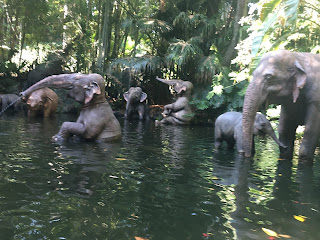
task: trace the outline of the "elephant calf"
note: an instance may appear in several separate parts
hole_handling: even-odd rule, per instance
[[[217,117],[215,124],[215,149],[220,149],[222,142],[226,141],[229,147],[229,148],[233,148],[235,144],[239,153],[244,153],[243,147],[242,126],[242,113],[238,112],[227,112]],[[286,146],[280,142],[276,136],[272,127],[270,123],[267,119],[264,114],[257,113],[255,118],[253,134],[254,136],[259,135],[263,136],[266,134],[270,135],[275,142],[280,146],[286,148]],[[253,152],[254,150],[254,142],[252,142],[253,146]]]
[[[165,105],[164,110],[162,114],[164,118],[158,123],[162,124],[185,125],[190,124],[193,119],[194,115],[193,109],[189,103],[191,97],[191,93],[193,88],[193,84],[189,81],[179,80],[171,80],[163,79],[156,77],[157,80],[166,84],[174,87],[174,89],[178,95],[178,99],[173,103]]]
[[[57,109],[58,103],[58,97],[56,93],[52,90],[46,87],[37,90],[31,93],[27,100],[28,114],[28,116],[33,117],[40,115],[41,115],[46,118],[51,116],[55,114]]]
[[[129,118],[137,114],[139,116],[139,120],[147,119],[149,118],[148,107],[146,103],[147,95],[140,87],[130,87],[130,89],[126,92],[123,95],[127,103],[124,118]]]

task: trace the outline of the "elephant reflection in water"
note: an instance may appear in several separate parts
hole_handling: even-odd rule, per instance
[[[179,97],[177,99],[174,103],[165,105],[164,110],[162,114],[164,118],[159,122],[156,123],[164,124],[185,125],[190,124],[194,117],[194,113],[192,108],[189,102],[191,97],[191,93],[193,88],[193,84],[189,81],[177,80],[169,80],[163,79],[156,77],[157,80],[166,84],[173,86],[175,90]]]
[[[293,167],[292,159],[278,161],[274,160],[276,170],[274,180],[272,179],[266,181],[256,177],[253,180],[251,170],[255,160],[241,156],[234,152],[227,152],[225,153],[219,152],[215,154],[215,160],[222,160],[214,166],[214,175],[217,180],[213,180],[217,187],[230,186],[234,185],[235,209],[231,214],[232,220],[231,224],[234,229],[237,236],[235,238],[240,240],[253,239],[263,239],[267,236],[261,229],[258,222],[269,221],[281,223],[281,229],[291,229],[290,232],[278,232],[278,228],[270,228],[281,234],[294,236],[298,239],[314,239],[315,233],[314,229],[317,229],[317,225],[320,220],[319,211],[320,207],[313,177],[313,170],[310,166],[299,164],[296,176],[293,176]],[[273,185],[272,198],[268,199],[263,199],[263,195],[259,197],[253,194],[249,189],[255,189],[268,190],[271,183]],[[314,220],[305,225],[297,225],[298,221],[294,220],[293,215],[302,215]],[[256,198],[263,200],[262,203],[253,201]],[[233,170],[231,172],[229,165],[234,162]],[[225,162],[226,159],[230,159],[230,162]],[[259,181],[262,186],[258,187]],[[311,232],[313,236],[308,236]]]
[[[92,195],[101,181],[101,177],[105,174],[108,169],[108,164],[114,159],[120,148],[120,143],[108,143],[102,142],[98,143],[94,142],[82,142],[79,146],[79,142],[75,140],[62,145],[62,144],[57,147],[57,155],[50,168],[57,173],[57,177],[51,180],[51,184],[55,184],[57,190],[66,189],[63,192],[70,194],[74,194],[78,193],[86,195]]]

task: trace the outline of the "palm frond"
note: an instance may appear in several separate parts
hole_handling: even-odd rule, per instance
[[[212,80],[216,74],[222,71],[222,66],[220,62],[220,59],[215,55],[209,55],[211,56],[203,57],[199,62],[199,64],[197,70],[196,77],[199,82],[208,82],[212,81]]]
[[[173,41],[170,45],[168,49],[168,54],[166,58],[170,65],[176,64],[181,66],[185,64],[189,61],[203,55],[203,53],[201,49],[193,42],[200,41],[195,38],[193,38],[189,40],[191,41],[186,41],[179,39],[174,39]]]
[[[121,58],[112,60],[110,64],[111,69],[119,69],[120,67],[120,71],[122,71],[127,68],[129,68],[135,72],[138,73],[146,73],[146,72],[150,73],[155,71],[162,66],[162,62],[161,58],[157,56],[145,55],[143,55],[145,56],[132,58],[133,57],[127,58]]]

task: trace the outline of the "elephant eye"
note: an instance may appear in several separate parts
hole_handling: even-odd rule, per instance
[[[265,74],[264,78],[265,76],[265,80],[266,78],[267,80],[271,78],[273,76],[270,74]]]

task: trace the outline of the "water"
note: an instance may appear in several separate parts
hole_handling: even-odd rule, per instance
[[[298,166],[296,158],[292,161],[278,160],[278,148],[271,139],[260,139],[256,145],[256,156],[251,160],[238,158],[234,152],[225,150],[217,154],[213,154],[213,127],[196,126],[184,127],[156,127],[153,123],[125,122],[120,119],[123,133],[122,142],[114,144],[94,143],[74,141],[62,144],[52,143],[50,139],[58,130],[63,121],[74,121],[76,116],[62,115],[52,120],[35,119],[31,120],[24,116],[2,115],[0,121],[0,239],[95,239],[128,240],[137,237],[153,240],[193,240],[210,239],[214,240],[235,239],[270,239],[262,228],[269,229],[281,235],[279,239],[290,236],[290,239],[320,239],[319,225],[320,221],[320,160],[316,155],[314,167]],[[303,223],[293,217],[300,215],[307,217]]]

